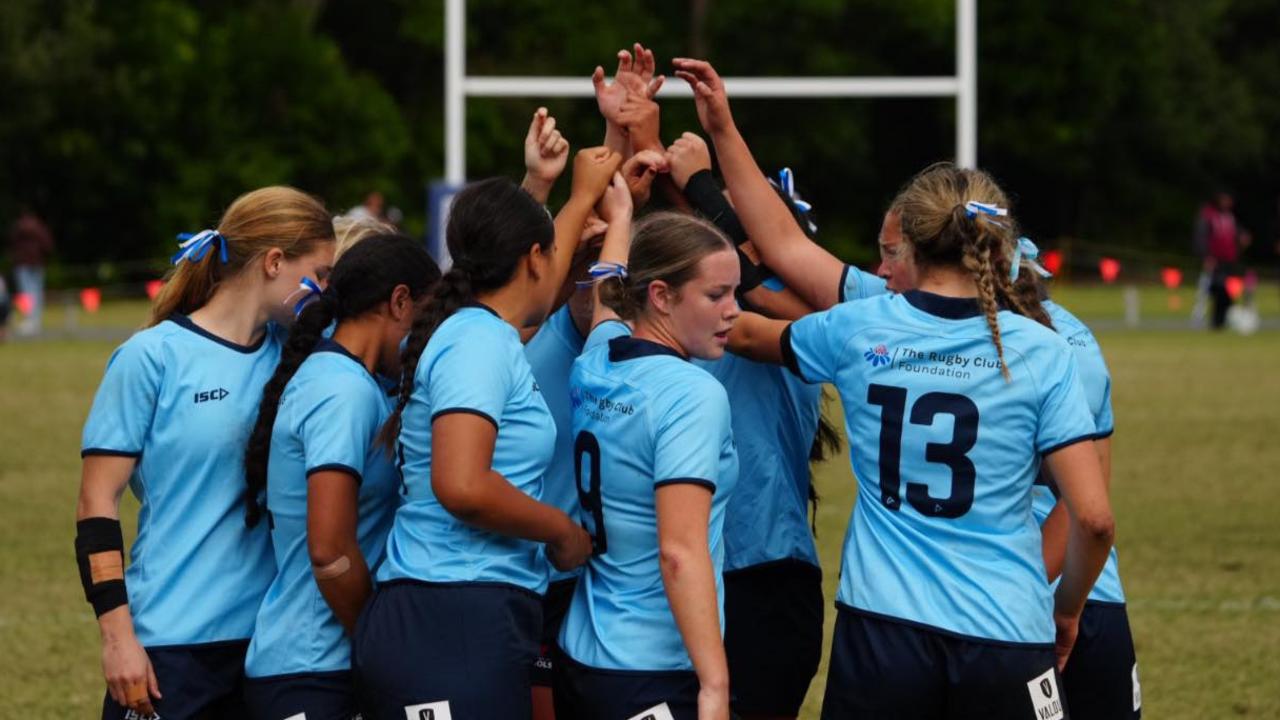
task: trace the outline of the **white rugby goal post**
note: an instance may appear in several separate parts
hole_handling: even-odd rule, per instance
[[[847,98],[954,97],[956,104],[956,162],[963,167],[975,167],[977,160],[977,111],[976,0],[956,0],[956,25],[955,74],[950,76],[880,77],[724,77],[730,98]],[[594,97],[594,89],[588,74],[570,77],[526,76],[467,76],[466,71],[466,0],[445,0],[445,180],[454,186],[466,181],[466,141],[465,118],[467,98],[475,97]],[[663,88],[661,97],[692,97],[692,91],[685,83],[671,78]]]

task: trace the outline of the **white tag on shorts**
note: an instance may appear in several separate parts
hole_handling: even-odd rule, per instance
[[[1141,710],[1142,696],[1141,688],[1136,661],[1133,666],[1131,676],[1133,709],[1135,712]]]
[[[1053,668],[1033,679],[1026,684],[1034,707],[1036,720],[1062,720],[1065,716]]]
[[[283,719],[284,720],[306,720],[306,716],[305,712],[301,713],[298,713]]]
[[[451,712],[448,700],[409,706],[405,706],[405,710],[406,720],[452,720]]]
[[[627,719],[629,720],[675,720],[671,712],[667,703],[664,702],[660,704],[647,709]]]

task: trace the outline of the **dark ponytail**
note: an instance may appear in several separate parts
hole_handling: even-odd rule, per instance
[[[419,242],[400,234],[383,234],[368,237],[349,249],[334,267],[327,287],[316,300],[305,306],[292,326],[274,373],[265,386],[256,422],[248,443],[245,459],[246,504],[246,526],[255,527],[261,518],[264,505],[258,500],[266,488],[272,431],[283,392],[302,364],[313,352],[331,323],[357,317],[375,310],[389,299],[397,286],[407,286],[411,299],[420,300],[440,277],[439,269]]]
[[[442,323],[460,309],[476,301],[476,296],[503,287],[514,277],[519,263],[536,243],[545,252],[554,244],[554,224],[545,207],[508,178],[491,178],[470,184],[457,194],[451,206],[446,232],[446,243],[453,261],[452,267],[435,286],[427,302],[420,306],[401,356],[402,371],[397,405],[379,433],[378,443],[389,449],[393,448],[400,432],[402,415],[413,391],[417,364],[430,339]]]
[[[810,449],[809,460],[811,464],[824,462],[842,450],[842,443],[840,434],[828,417],[827,409],[832,398],[824,387],[821,393],[821,407],[817,429]],[[817,534],[816,524],[818,507],[820,498],[814,483],[817,478],[810,467],[809,501],[811,505],[811,528],[815,538]]]

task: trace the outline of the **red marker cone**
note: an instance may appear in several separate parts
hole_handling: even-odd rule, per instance
[[[1109,284],[1114,283],[1121,271],[1121,266],[1118,260],[1104,256],[1099,262],[1099,270],[1101,277],[1105,283]]]
[[[1062,253],[1058,250],[1051,250],[1041,254],[1041,260],[1044,268],[1056,277],[1061,269],[1063,260]]]
[[[95,313],[99,310],[101,302],[101,293],[99,288],[85,288],[80,291],[80,302],[85,311],[89,313]]]

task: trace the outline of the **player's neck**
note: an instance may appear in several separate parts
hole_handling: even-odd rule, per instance
[[[921,270],[917,289],[926,292],[949,297],[972,298],[977,296],[977,289],[976,284],[970,273],[962,269],[949,267],[936,267]]]
[[[648,341],[668,347],[677,352],[683,357],[687,358],[688,354],[665,323],[649,321],[643,318],[636,320],[633,332],[633,338]]]
[[[261,296],[262,288],[251,286],[247,283],[232,280],[222,285],[204,305],[190,314],[192,322],[215,336],[242,346],[251,346],[262,337],[268,317],[266,310],[262,307]]]
[[[360,361],[370,373],[374,372],[380,367],[383,342],[383,319],[377,313],[371,313],[365,316],[342,321],[335,330],[332,339]]]

